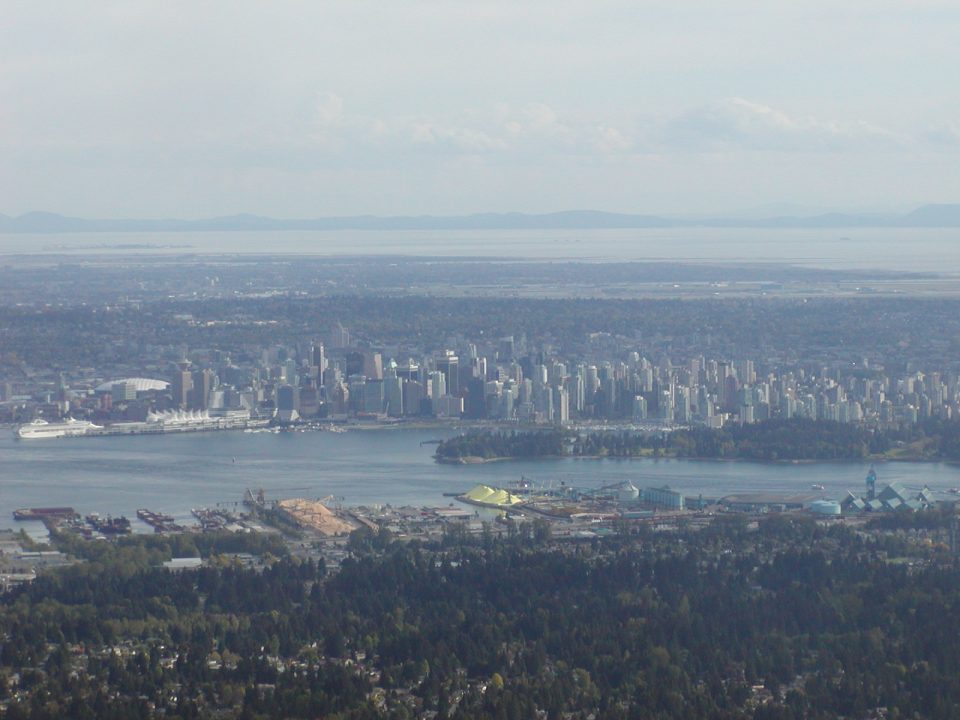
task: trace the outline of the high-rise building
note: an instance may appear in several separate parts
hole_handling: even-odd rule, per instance
[[[596,392],[600,385],[598,370],[595,365],[591,365],[586,368],[585,381],[585,392],[588,398],[591,398]]]
[[[320,409],[320,399],[318,389],[313,386],[298,387],[299,400],[298,409],[299,414],[303,417],[312,417],[317,415]]]
[[[325,349],[323,343],[317,342],[311,347],[311,374],[314,380],[314,384],[318,387],[322,386],[324,381],[323,374],[326,367]]]
[[[215,378],[215,374],[211,369],[196,370],[192,374],[192,389],[189,397],[190,401],[189,405],[191,409],[205,410],[209,408],[209,397],[214,385]]]
[[[463,400],[459,397],[452,397],[448,395],[440,399],[435,405],[436,414],[441,417],[460,417],[463,411]]]
[[[429,387],[429,395],[432,400],[437,401],[443,396],[447,394],[446,389],[446,379],[443,373],[437,370],[429,373],[428,379]]]
[[[349,377],[363,375],[364,363],[364,354],[357,351],[352,351],[345,354],[345,374]]]
[[[384,409],[384,380],[368,380],[363,386],[363,411],[370,413],[382,413]]]
[[[435,366],[436,370],[443,373],[446,380],[446,386],[447,394],[453,396],[458,396],[460,393],[459,368],[459,360],[455,353],[451,350],[447,350],[442,354],[435,358]]]
[[[299,402],[299,394],[296,388],[288,384],[279,386],[276,394],[277,416],[281,422],[295,422],[300,418],[298,410]]]
[[[675,390],[674,407],[675,420],[680,423],[686,423],[690,421],[691,417],[691,412],[690,389],[685,386],[677,386]]]
[[[192,376],[189,370],[189,362],[183,361],[178,363],[171,379],[170,388],[174,407],[185,409],[189,406],[191,394],[193,386]]]
[[[648,414],[647,407],[647,403],[645,399],[642,395],[635,395],[633,401],[632,416],[635,421],[644,420],[647,418]]]
[[[112,402],[117,403],[136,399],[136,385],[132,382],[118,382],[112,384],[110,392]]]
[[[380,352],[367,351],[363,353],[363,363],[362,374],[368,378],[374,380],[382,380],[384,376],[383,371],[382,357]]]
[[[397,365],[396,370],[396,374],[399,378],[416,382],[420,382],[421,380],[420,367],[416,361],[410,359],[403,365]]]
[[[345,348],[351,346],[351,339],[350,334],[339,321],[336,321],[331,328],[330,337],[330,345],[334,348]]]
[[[569,393],[564,387],[558,387],[553,389],[553,421],[558,424],[566,424],[569,420]]]
[[[403,379],[402,381],[402,399],[403,411],[405,415],[416,415],[420,414],[423,400],[426,396],[424,386],[419,382]]]
[[[392,417],[399,417],[404,414],[403,391],[403,380],[398,377],[395,370],[387,370],[387,376],[383,382],[385,399],[387,414]]]

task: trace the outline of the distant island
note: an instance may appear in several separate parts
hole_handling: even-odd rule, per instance
[[[14,217],[0,214],[0,233],[156,232],[249,231],[406,230],[523,230],[683,228],[688,227],[717,228],[929,228],[960,227],[960,204],[930,204],[903,215],[828,213],[809,215],[789,215],[760,218],[691,218],[581,210],[538,214],[518,213],[486,213],[452,216],[382,216],[369,215],[298,219],[281,219],[245,214],[194,220],[174,219],[86,219],[45,212],[33,212]]]

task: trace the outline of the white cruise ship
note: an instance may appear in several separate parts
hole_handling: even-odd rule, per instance
[[[39,418],[29,423],[20,425],[14,431],[15,438],[22,439],[45,439],[61,437],[72,437],[86,435],[89,431],[102,429],[102,427],[85,420],[77,420],[73,418],[68,418],[61,422],[49,422]]]

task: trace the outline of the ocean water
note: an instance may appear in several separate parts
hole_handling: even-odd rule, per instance
[[[124,233],[15,234],[0,235],[0,255],[23,254],[85,255],[106,253],[187,255],[192,254],[282,254],[328,256],[369,256],[472,257],[728,263],[786,263],[819,268],[954,273],[960,266],[960,229],[856,228],[798,229],[678,228],[662,229],[596,230],[363,231]]]
[[[774,464],[669,460],[549,459],[499,462],[476,465],[441,465],[431,459],[436,445],[420,443],[447,436],[451,430],[421,429],[386,429],[284,434],[228,432],[138,437],[112,437],[17,441],[6,431],[0,438],[0,527],[17,527],[11,512],[20,507],[71,505],[80,512],[133,516],[137,508],[146,507],[191,522],[192,507],[240,504],[245,488],[264,489],[268,498],[342,496],[344,505],[399,504],[442,506],[453,501],[443,493],[462,492],[479,483],[507,486],[524,476],[539,485],[595,488],[630,480],[640,487],[666,484],[689,495],[715,497],[741,492],[806,493],[814,483],[825,485],[824,496],[841,500],[848,489],[861,492],[869,465],[864,463]],[[897,480],[913,487],[927,486],[942,493],[960,484],[960,466],[934,463],[884,463],[877,467],[881,485]]]

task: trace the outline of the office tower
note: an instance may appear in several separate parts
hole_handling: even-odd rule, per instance
[[[364,353],[357,351],[350,351],[345,354],[344,359],[344,372],[347,377],[364,375]]]
[[[569,422],[569,393],[564,387],[558,387],[553,389],[553,421],[558,424],[564,424]]]
[[[421,409],[424,399],[428,399],[425,390],[424,385],[416,381],[405,379],[401,379],[402,385],[402,401],[403,413],[406,415],[416,415],[421,413]]]
[[[668,422],[673,422],[674,418],[674,412],[673,393],[668,389],[664,389],[660,392],[659,405],[660,418]]]
[[[567,376],[567,368],[565,364],[560,362],[555,362],[551,364],[550,371],[550,383],[554,385],[560,385]]]
[[[647,403],[645,399],[642,395],[635,395],[633,401],[632,416],[635,421],[644,420],[647,418],[648,414],[647,407]]]
[[[177,364],[171,380],[170,387],[174,407],[184,409],[188,408],[190,401],[190,396],[193,386],[192,376],[189,370],[189,361],[182,361]]]
[[[383,382],[385,399],[387,414],[392,417],[401,417],[404,413],[403,390],[403,380],[398,377],[395,369],[391,369],[387,371],[386,376]]]
[[[690,389],[685,386],[677,386],[675,392],[675,398],[674,413],[676,421],[682,423],[690,422],[691,414]]]
[[[319,387],[323,385],[323,374],[326,367],[325,349],[323,344],[318,342],[313,345],[311,349],[311,372],[316,386]]]
[[[722,401],[724,409],[731,412],[736,409],[738,403],[739,383],[736,375],[731,373],[724,378],[722,388],[723,392]]]
[[[340,380],[334,384],[330,397],[331,401],[332,409],[335,414],[344,414],[348,412],[350,401],[350,392],[348,386]]]
[[[463,399],[463,417],[469,419],[484,419],[487,415],[487,409],[485,393],[485,382],[482,378],[476,377],[469,377],[464,379],[460,394]]]
[[[287,384],[279,386],[276,397],[277,417],[282,422],[296,422],[299,418],[298,406],[299,404],[299,395],[296,388],[291,385]]]
[[[338,320],[331,328],[330,337],[330,345],[334,348],[345,348],[351,346],[351,339],[350,334]]]
[[[567,384],[570,394],[571,404],[574,411],[578,415],[583,412],[584,404],[584,379],[579,369],[577,374],[570,376],[567,380]]]
[[[512,419],[514,415],[515,396],[513,390],[505,390],[502,394],[500,400],[500,418],[507,420]],[[520,405],[528,405],[532,407],[532,403],[524,402]]]
[[[279,366],[279,372],[278,376],[281,381],[290,384],[297,384],[297,363],[292,359],[282,360]]]
[[[381,353],[371,351],[363,352],[363,363],[362,372],[368,379],[377,380],[382,380],[384,377]]]
[[[379,413],[383,412],[384,406],[384,380],[368,380],[363,386],[363,411],[370,413]]]
[[[209,397],[214,385],[215,375],[211,369],[195,370],[192,374],[192,390],[190,394],[190,405],[191,409],[205,410],[209,408]]]
[[[597,367],[595,365],[591,365],[586,368],[585,383],[585,391],[587,398],[591,398],[596,392],[600,385],[599,375]]]
[[[446,389],[446,380],[444,374],[438,370],[436,370],[429,373],[428,379],[429,385],[429,395],[432,400],[437,401],[443,396],[447,394]]]
[[[405,365],[397,365],[395,369],[396,374],[400,379],[416,382],[422,381],[420,367],[414,359],[408,359]]]
[[[299,414],[303,417],[312,417],[318,414],[320,407],[320,401],[319,392],[317,388],[313,386],[298,387],[299,398],[298,409]]]
[[[447,394],[453,396],[457,396],[460,394],[459,367],[459,362],[458,358],[453,351],[447,350],[435,359],[435,366],[436,370],[443,373],[446,380],[446,386]]]
[[[136,399],[136,385],[132,382],[118,382],[111,385],[110,395],[112,401],[117,403]]]

